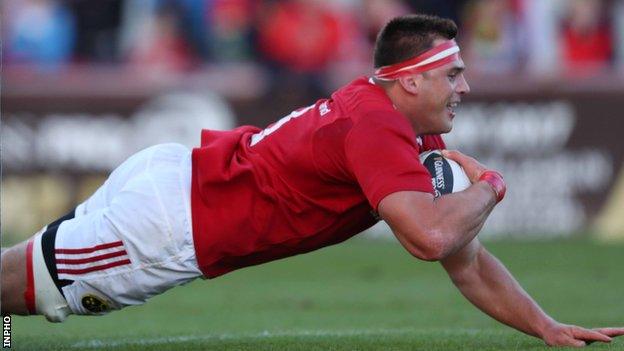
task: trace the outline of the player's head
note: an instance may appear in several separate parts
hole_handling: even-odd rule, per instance
[[[380,82],[386,82],[401,93],[390,95],[399,101],[393,101],[411,120],[418,134],[443,133],[450,131],[454,114],[454,107],[460,100],[461,95],[469,92],[469,87],[463,75],[464,64],[459,54],[459,48],[454,40],[457,33],[457,26],[452,20],[426,15],[409,15],[396,18],[387,23],[378,35],[374,49],[375,79]]]
[[[379,33],[376,40],[374,52],[374,67],[378,68],[398,63],[417,56],[433,47],[435,39],[454,39],[457,34],[457,27],[453,20],[422,14],[397,17],[388,22]]]

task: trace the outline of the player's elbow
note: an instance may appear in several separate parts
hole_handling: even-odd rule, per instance
[[[436,262],[441,260],[445,257],[446,257],[442,251],[434,249],[428,249],[423,251],[415,252],[411,252],[413,256],[421,260],[427,261],[430,262]]]
[[[435,230],[428,230],[417,234],[408,236],[411,238],[408,242],[407,249],[410,254],[419,259],[426,261],[433,262],[442,260],[450,255],[451,252],[450,247],[444,238],[446,237],[442,232]]]

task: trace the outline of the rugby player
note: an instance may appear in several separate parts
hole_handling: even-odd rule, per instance
[[[451,130],[457,104],[470,89],[463,74],[465,67],[454,39],[458,29],[451,20],[421,15],[394,18],[380,31],[374,50],[375,75],[358,79],[336,91],[331,97],[295,111],[263,130],[248,125],[229,131],[202,130],[200,146],[191,151],[178,144],[157,145],[139,152],[120,165],[89,199],[27,240],[2,253],[2,312],[21,315],[42,314],[52,321],[61,322],[70,314],[97,315],[146,302],[148,298],[200,277],[215,278],[234,270],[314,250],[342,242],[384,219],[404,248],[418,259],[440,262],[463,295],[482,311],[508,326],[557,346],[581,346],[594,341],[609,342],[612,337],[624,334],[624,328],[589,329],[562,324],[547,315],[513,278],[503,265],[480,244],[477,235],[491,211],[505,195],[505,184],[501,175],[458,151],[445,151],[445,156],[460,163],[473,184],[464,191],[434,198],[430,175],[418,159],[422,151],[446,148],[440,135]]]

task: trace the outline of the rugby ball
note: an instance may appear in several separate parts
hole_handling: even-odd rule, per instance
[[[420,154],[420,160],[430,173],[433,187],[436,197],[443,195],[461,191],[465,189],[471,185],[471,183],[461,166],[455,161],[443,157],[440,150],[432,150]]]

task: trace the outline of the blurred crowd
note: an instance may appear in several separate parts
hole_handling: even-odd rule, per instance
[[[371,65],[371,50],[377,32],[386,21],[395,16],[410,13],[430,13],[454,19],[460,26],[460,41],[465,59],[474,74],[521,72],[530,74],[581,77],[622,69],[624,65],[624,0],[270,0],[6,0],[1,3],[4,67],[25,64],[49,72],[57,71],[68,65],[95,64],[148,67],[162,71],[187,72],[210,65],[252,64],[264,66],[276,76],[285,73],[299,75],[313,86],[321,79],[334,73],[360,72]]]

